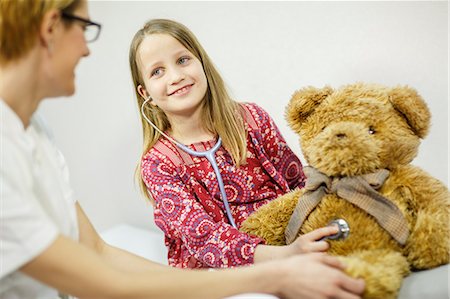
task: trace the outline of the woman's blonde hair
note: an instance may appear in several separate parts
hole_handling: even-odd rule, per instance
[[[36,35],[46,12],[52,9],[58,9],[67,12],[72,12],[79,4],[82,0],[0,0],[0,66],[21,58],[33,47],[36,42]]]
[[[245,129],[240,105],[232,99],[226,89],[224,81],[216,69],[211,60],[192,32],[185,26],[175,21],[164,19],[155,19],[146,23],[135,35],[131,43],[129,57],[130,67],[136,95],[139,112],[144,101],[137,89],[139,85],[145,87],[137,60],[137,52],[140,45],[146,36],[153,34],[166,34],[171,36],[179,42],[200,61],[207,79],[208,85],[202,108],[202,119],[207,130],[220,136],[224,146],[230,154],[234,162],[237,166],[245,164],[247,153],[246,142],[247,134]],[[158,108],[151,105],[147,105],[143,108],[147,116],[160,130],[165,131],[170,128],[170,124],[164,112]],[[143,152],[140,160],[157,141],[160,137],[160,133],[147,123],[141,114],[141,121],[143,129]],[[139,162],[136,171],[136,179],[139,183],[141,189],[145,196],[151,200],[141,176],[141,162]]]

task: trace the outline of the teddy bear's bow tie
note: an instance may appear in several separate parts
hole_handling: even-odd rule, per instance
[[[362,209],[374,217],[381,226],[400,244],[404,245],[409,235],[408,223],[400,210],[396,205],[375,190],[380,188],[389,175],[389,170],[383,169],[366,175],[338,178],[331,178],[312,167],[305,167],[304,170],[307,179],[305,187],[305,192],[300,199],[291,217],[285,232],[286,242],[288,244],[292,243],[298,235],[301,225],[309,214],[319,203],[323,196],[327,194],[333,193]]]

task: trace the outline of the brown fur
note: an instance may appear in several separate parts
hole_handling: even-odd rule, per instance
[[[430,124],[430,114],[426,104],[413,88],[399,86],[392,88],[376,85],[357,83],[334,90],[330,87],[319,89],[310,86],[294,93],[286,111],[286,117],[292,129],[299,135],[303,153],[309,165],[330,176],[351,176],[369,173],[379,169],[389,169],[390,175],[379,192],[397,205],[404,214],[409,225],[410,235],[405,245],[401,246],[379,225],[374,218],[350,203],[333,194],[326,195],[305,221],[300,230],[301,235],[326,225],[333,219],[342,218],[348,222],[351,229],[349,237],[343,241],[330,241],[329,253],[338,256],[348,265],[347,272],[354,277],[363,277],[367,283],[364,298],[395,298],[401,285],[403,277],[409,274],[409,270],[428,269],[449,262],[449,235],[450,196],[447,186],[417,167],[410,165],[417,153],[421,138],[426,137]],[[241,230],[264,238],[268,244],[285,245],[284,231],[303,190],[295,190],[262,207],[244,222]],[[345,134],[346,138],[336,138],[336,134]],[[375,134],[369,134],[369,130],[375,130]]]

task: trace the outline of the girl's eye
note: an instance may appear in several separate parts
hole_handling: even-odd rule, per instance
[[[157,68],[151,72],[151,76],[153,77],[154,76],[158,76],[162,74],[162,70],[161,68]]]
[[[181,57],[180,59],[179,57],[178,63],[181,64],[185,64],[191,59],[188,57]]]
[[[370,125],[368,132],[368,133],[372,135],[376,133],[376,130],[371,126]]]

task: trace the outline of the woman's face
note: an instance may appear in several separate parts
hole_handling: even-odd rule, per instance
[[[156,105],[165,112],[168,118],[180,116],[188,118],[198,112],[207,90],[207,80],[201,62],[179,42],[171,36],[166,34],[151,34],[144,39],[138,49],[137,58],[145,86],[138,87],[138,90],[143,97],[151,96],[152,100],[151,104]]]
[[[75,20],[70,20],[67,26],[61,18],[57,28],[58,33],[50,46],[49,52],[49,65],[47,71],[49,80],[50,96],[67,96],[72,95],[75,91],[75,69],[81,58],[89,55],[89,50],[84,35],[84,26],[83,22]],[[87,2],[83,0],[71,14],[85,19],[89,19]]]

